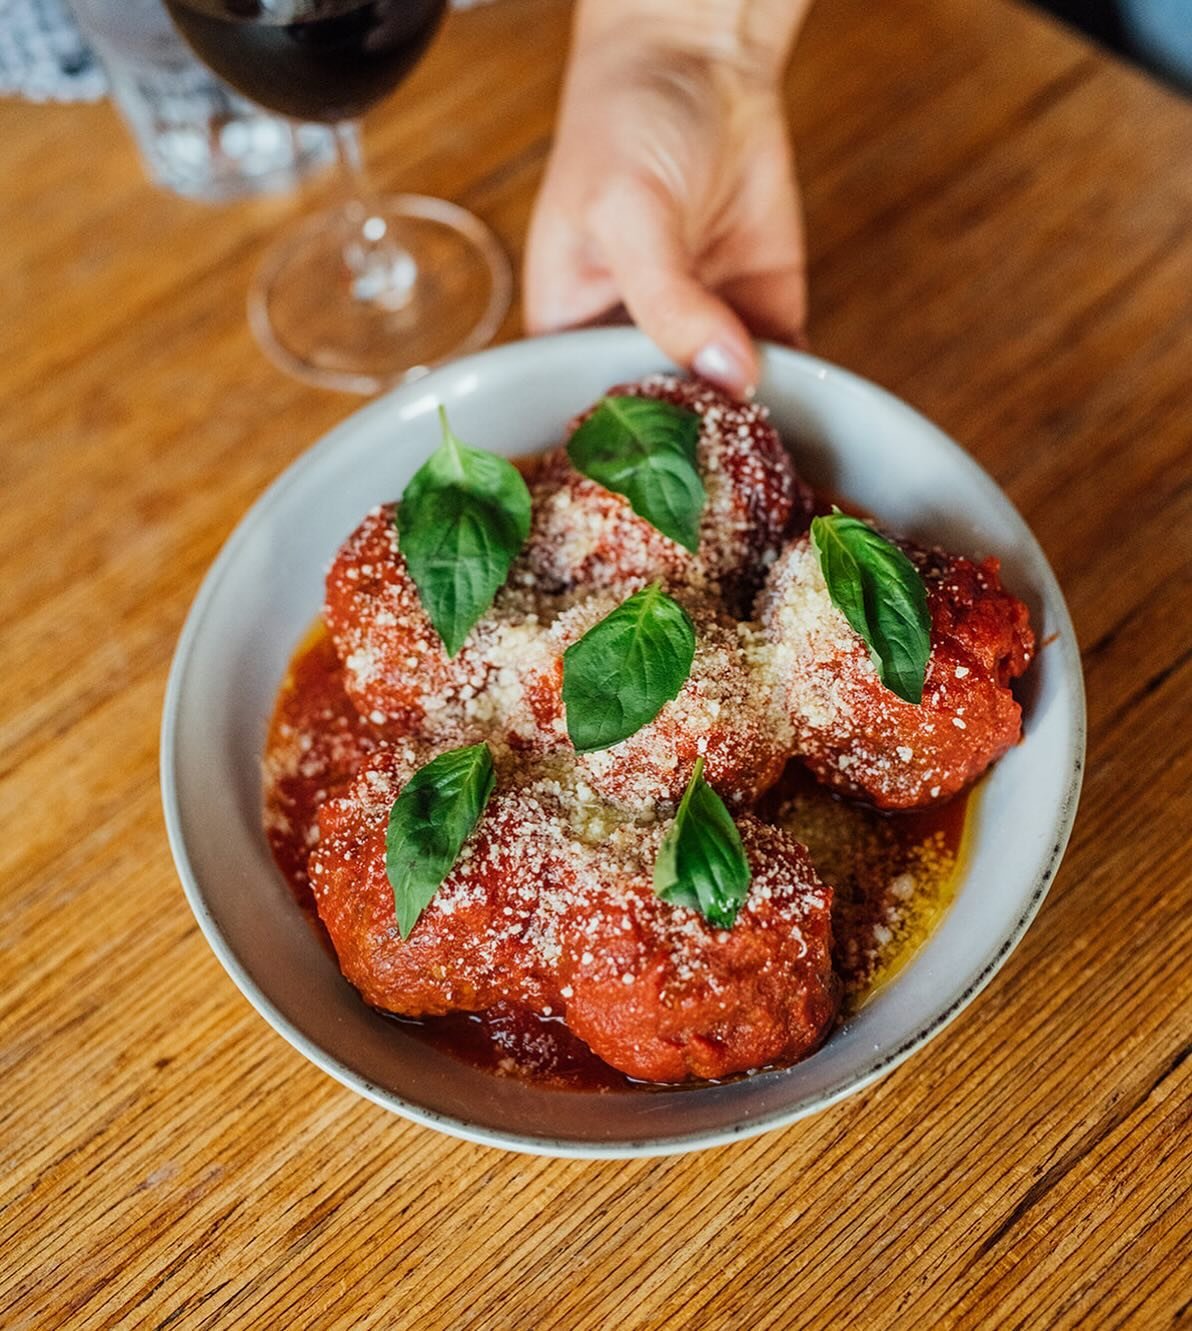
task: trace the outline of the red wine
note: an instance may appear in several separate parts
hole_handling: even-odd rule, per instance
[[[301,119],[333,122],[358,116],[390,92],[414,65],[435,33],[445,7],[445,0],[165,0],[176,25],[204,63],[236,89],[268,109]]]

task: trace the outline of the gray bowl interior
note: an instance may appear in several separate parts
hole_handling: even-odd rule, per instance
[[[1034,538],[999,489],[964,452],[904,404],[852,375],[798,353],[770,347],[761,392],[804,474],[871,510],[896,529],[967,553],[1000,555],[1007,584],[1031,603],[1040,642],[1052,639],[1035,664],[1025,741],[999,764],[983,786],[964,883],[941,925],[906,968],[816,1054],[795,1067],[722,1086],[639,1093],[549,1091],[482,1073],[427,1047],[363,1006],[298,911],[275,870],[261,831],[259,758],[274,695],[292,649],[319,611],[322,576],[333,551],[371,505],[395,496],[437,441],[436,407],[445,402],[455,431],[466,440],[512,455],[555,443],[566,419],[613,383],[666,365],[642,336],[619,328],[513,344],[455,363],[362,409],[297,461],[245,516],[208,575],[185,626],[171,674],[163,723],[162,776],[167,823],[180,877],[207,938],[238,986],[279,1032],[334,1077],[405,1116],[475,1140],[551,1154],[648,1154],[696,1148],[790,1121],[866,1084],[930,1037],[986,982],[1026,928],[1057,866],[1074,814],[1083,748],[1083,697],[1077,647],[1059,589]]]

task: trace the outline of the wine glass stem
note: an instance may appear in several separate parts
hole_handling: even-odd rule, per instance
[[[345,213],[347,228],[343,250],[344,263],[349,275],[353,297],[360,302],[398,311],[408,303],[417,279],[417,267],[412,257],[393,235],[368,179],[363,160],[358,122],[344,121],[334,125],[338,160],[347,198]]]

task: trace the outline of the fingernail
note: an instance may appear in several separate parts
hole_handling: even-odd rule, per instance
[[[751,371],[738,352],[721,343],[712,342],[702,348],[693,359],[692,368],[696,374],[712,381],[738,395],[747,396],[753,391],[754,386],[751,380]]]

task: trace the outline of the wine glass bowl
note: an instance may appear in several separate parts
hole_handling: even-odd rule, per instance
[[[410,72],[438,30],[446,0],[164,0],[174,22],[201,60],[230,84],[271,111],[334,125],[349,201],[294,225],[266,254],[249,293],[249,323],[266,353],[286,371],[322,386],[368,393],[421,374],[437,362],[481,346],[492,337],[509,305],[513,286],[509,263],[491,231],[472,214],[447,201],[415,195],[375,197],[365,179],[355,118],[377,103]]]

